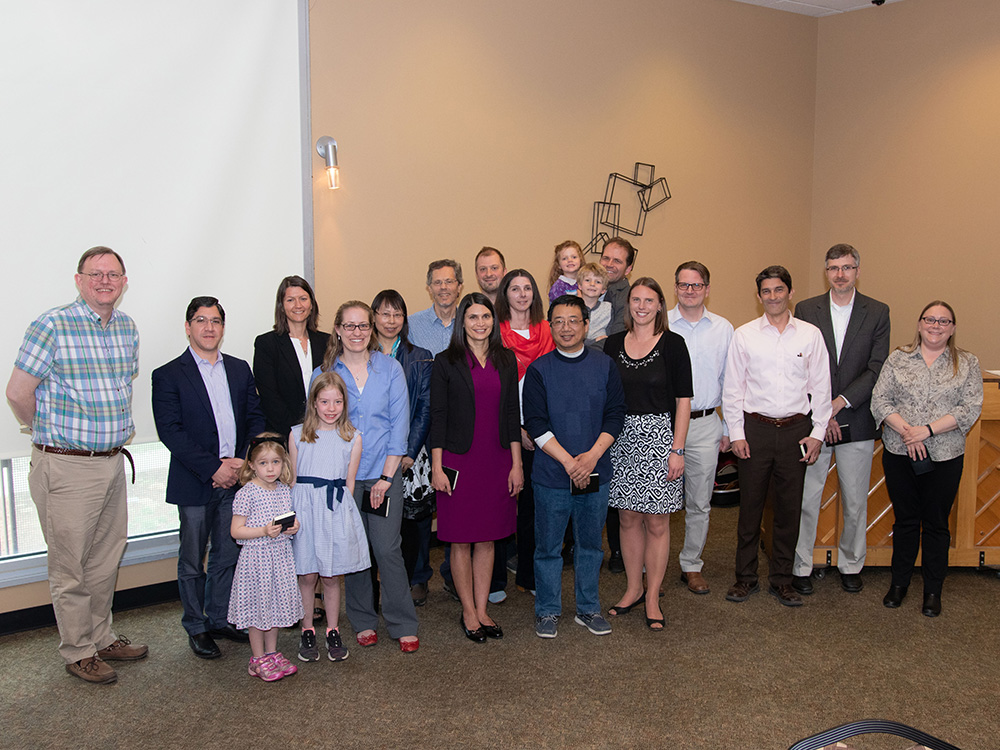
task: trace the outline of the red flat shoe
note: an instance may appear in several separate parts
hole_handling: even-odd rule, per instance
[[[405,641],[400,640],[399,643],[401,652],[406,653],[411,653],[417,651],[419,647],[419,639],[415,638],[413,640]]]
[[[356,639],[358,644],[363,647],[371,647],[376,645],[378,641],[378,637],[376,632],[372,632],[371,634],[363,636],[357,634]]]

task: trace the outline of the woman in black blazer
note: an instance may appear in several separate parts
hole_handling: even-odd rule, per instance
[[[488,637],[502,638],[502,630],[486,612],[494,560],[494,541],[513,534],[516,523],[516,497],[523,485],[516,361],[512,352],[504,348],[491,301],[481,293],[467,294],[459,304],[450,346],[435,358],[431,378],[431,426],[429,440],[432,462],[432,484],[437,493],[439,539],[451,543],[451,567],[454,584],[463,605],[459,623],[468,639],[481,643]],[[454,485],[444,471],[445,467],[459,472]]]
[[[299,275],[284,277],[279,285],[276,296],[274,329],[257,337],[254,346],[253,373],[268,429],[286,437],[293,426],[303,421],[308,383],[314,369],[322,363],[330,335],[318,330],[319,308],[312,289],[308,282]]]

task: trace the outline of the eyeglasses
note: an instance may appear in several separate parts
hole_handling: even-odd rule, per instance
[[[402,320],[404,317],[403,313],[398,311],[390,311],[388,312],[379,312],[378,315],[381,319],[386,320]]]
[[[191,319],[189,322],[201,325],[205,325],[210,324],[217,327],[220,327],[224,325],[224,321],[219,317],[214,317],[210,318],[203,316],[198,316]]]
[[[81,273],[80,275],[88,277],[96,281],[106,279],[110,281],[118,281],[125,275],[120,272],[111,271],[106,273],[97,271],[98,272]]]
[[[370,323],[362,323],[358,324],[354,323],[344,323],[340,325],[345,331],[352,332],[356,330],[360,330],[362,332],[366,332],[370,331],[372,327]]]
[[[921,317],[921,319],[926,325],[931,326],[947,327],[953,323],[953,320],[945,318],[939,318],[927,317]]]
[[[454,286],[458,284],[457,279],[451,278],[453,279],[436,280],[432,281],[430,285],[433,287],[438,288],[447,286],[448,287]]]
[[[551,325],[554,327],[561,327],[563,326],[576,327],[580,325],[584,322],[583,318],[573,316],[575,317],[563,318],[553,318]]]
[[[847,272],[856,270],[858,267],[858,265],[843,265],[841,266],[827,266],[826,269],[827,273],[832,272],[836,273],[841,272]]]
[[[691,290],[694,291],[700,291],[706,287],[706,283],[689,283],[679,282],[675,285],[678,290],[683,291]]]

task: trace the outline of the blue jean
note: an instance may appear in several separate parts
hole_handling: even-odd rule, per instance
[[[561,551],[567,525],[572,518],[574,542],[574,568],[576,613],[593,614],[601,611],[598,589],[600,567],[603,561],[602,532],[607,515],[609,483],[602,484],[596,493],[572,496],[568,486],[562,490],[533,483],[535,514],[535,538],[534,571],[536,590],[535,612],[537,616],[561,615],[563,562]]]
[[[182,624],[190,636],[210,630],[225,628],[227,624],[232,582],[241,546],[231,537],[232,507],[236,489],[214,489],[208,504],[200,506],[178,506],[179,519],[178,586],[183,609]],[[208,548],[207,570],[202,564]]]

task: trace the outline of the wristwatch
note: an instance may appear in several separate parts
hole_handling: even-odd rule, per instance
[[[392,482],[392,478],[384,474],[382,474],[381,476],[380,474],[380,479],[385,481],[389,483],[391,486]]]
[[[679,456],[684,456],[685,452],[686,451],[683,448],[679,449],[671,449],[670,452],[675,454]]]

